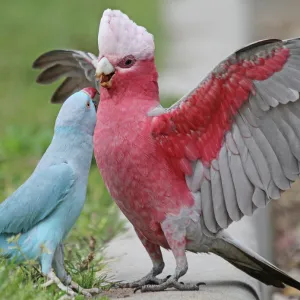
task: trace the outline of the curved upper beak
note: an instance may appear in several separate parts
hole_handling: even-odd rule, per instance
[[[115,68],[113,66],[106,57],[102,57],[98,63],[96,67],[96,78],[100,81],[100,85],[103,87],[110,88],[112,83],[111,84],[111,80],[115,72]]]

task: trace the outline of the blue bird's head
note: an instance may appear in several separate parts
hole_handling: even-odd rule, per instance
[[[80,91],[72,95],[65,101],[60,110],[56,120],[55,126],[55,130],[62,128],[68,128],[81,131],[88,134],[93,135],[96,122],[96,110],[92,98],[95,94],[94,89],[88,88]]]

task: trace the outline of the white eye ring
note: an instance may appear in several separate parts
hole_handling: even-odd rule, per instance
[[[86,106],[88,108],[90,108],[90,101],[87,101]]]

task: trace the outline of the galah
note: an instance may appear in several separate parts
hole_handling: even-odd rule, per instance
[[[61,109],[56,120],[53,138],[48,148],[30,177],[10,196],[0,204],[0,254],[21,264],[25,260],[38,260],[41,265],[42,274],[48,277],[49,281],[45,283],[45,287],[52,283],[56,283],[58,287],[72,296],[76,295],[74,289],[86,296],[99,292],[98,288],[90,289],[84,289],[71,280],[64,267],[64,260],[63,241],[79,216],[85,202],[88,178],[93,152],[93,136],[96,120],[96,111],[92,99],[96,92],[94,88],[87,88],[74,94],[66,100]],[[52,267],[56,274],[52,271]]]
[[[281,40],[271,39],[256,42],[235,52],[214,68],[210,74],[191,91],[170,107],[165,109],[160,104],[157,72],[154,60],[154,37],[144,28],[137,25],[121,12],[108,9],[103,13],[99,30],[99,54],[98,61],[79,51],[57,51],[45,53],[35,61],[34,66],[45,69],[38,79],[42,83],[47,83],[67,73],[68,81],[83,84],[88,80],[94,83],[95,78],[91,78],[86,74],[94,74],[99,79],[101,99],[97,113],[97,121],[94,138],[96,161],[105,183],[112,197],[133,226],[138,236],[152,260],[153,268],[146,276],[139,280],[123,286],[140,288],[144,291],[159,291],[172,287],[182,290],[198,290],[200,285],[182,284],[177,280],[189,270],[185,251],[200,253],[213,253],[220,256],[239,269],[266,284],[281,288],[288,285],[300,290],[300,283],[251,250],[242,245],[225,230],[229,225],[240,220],[244,215],[251,216],[257,208],[265,207],[271,199],[279,199],[282,192],[289,189],[299,175],[300,149],[300,39]],[[172,276],[163,280],[155,277],[164,269],[161,247],[171,250],[176,261],[176,268]],[[60,68],[61,72],[52,72]]]

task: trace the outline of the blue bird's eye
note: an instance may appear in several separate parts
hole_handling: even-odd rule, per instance
[[[90,101],[87,101],[86,106],[88,108],[90,108]]]

